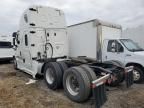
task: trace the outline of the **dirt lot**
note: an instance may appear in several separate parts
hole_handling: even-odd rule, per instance
[[[31,77],[31,76],[28,75],[22,72],[14,70],[12,64],[0,64],[0,108],[94,108],[94,104],[91,100],[85,103],[80,104],[72,102],[67,98],[62,90],[53,91],[49,90],[42,79],[33,84],[28,85],[24,84],[27,83]],[[134,84],[132,88],[127,89],[122,85],[116,88],[109,88],[109,91],[107,91],[108,96],[108,100],[102,108],[144,108],[144,100],[143,102],[144,94],[144,84],[138,84],[140,85]]]

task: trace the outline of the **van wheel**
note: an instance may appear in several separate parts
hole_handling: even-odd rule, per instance
[[[86,73],[82,68],[78,67],[72,67],[65,71],[63,79],[63,82],[64,90],[67,96],[72,100],[76,102],[82,102],[86,101],[89,97],[91,88],[90,87],[90,81],[87,74]]]
[[[81,65],[80,67],[85,71],[86,71],[87,74],[91,83],[93,83],[91,82],[97,79],[95,72],[91,69],[91,67],[90,69],[88,65]]]
[[[44,78],[48,87],[49,88],[53,90],[55,90],[62,87],[62,74],[63,76],[60,66],[57,64],[59,63],[53,62],[49,62],[51,63],[47,63],[45,66],[44,71]]]
[[[140,83],[144,81],[144,74],[142,69],[136,66],[134,66],[133,70],[133,74],[134,82],[136,83]]]

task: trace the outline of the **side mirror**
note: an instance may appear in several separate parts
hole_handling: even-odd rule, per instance
[[[20,41],[18,40],[18,36],[17,32],[15,32],[12,34],[13,40],[13,45],[16,46],[18,46],[15,44],[20,44]]]
[[[15,47],[15,44],[16,46],[15,41],[17,39],[13,38],[13,44]]]
[[[20,42],[21,41],[17,40],[17,43],[20,44]]]
[[[37,10],[33,8],[29,8],[30,11],[37,11]]]
[[[17,34],[17,32],[14,32],[12,35],[12,37],[16,38]]]
[[[13,38],[13,43],[12,48],[13,46],[17,47],[16,42],[16,38]]]

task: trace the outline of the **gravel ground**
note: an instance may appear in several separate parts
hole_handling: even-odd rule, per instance
[[[26,84],[29,80],[32,77],[21,71],[14,70],[13,65],[11,64],[0,64],[0,108],[93,108],[95,107],[92,100],[87,101],[89,102],[81,103],[82,104],[73,102],[66,97],[63,90],[59,90],[53,91],[47,88],[43,79],[41,79],[35,83],[34,84],[26,85]],[[124,84],[123,84],[116,88],[108,88],[109,90],[108,92],[107,90],[108,100],[102,108],[144,108],[144,100],[143,102],[144,94],[144,84],[134,84],[131,88],[127,89],[125,88]]]

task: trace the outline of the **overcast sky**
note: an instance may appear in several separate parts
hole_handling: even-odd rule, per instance
[[[0,0],[0,34],[4,34],[9,35],[14,31],[15,31],[18,29],[18,25],[20,18],[20,17],[25,9],[30,6],[35,4],[40,5],[44,5],[54,7],[61,9],[65,12],[67,23],[68,25],[88,20],[97,18],[105,21],[117,23],[115,24],[120,24],[124,27],[123,28],[135,27],[140,25],[144,25],[144,0]]]

